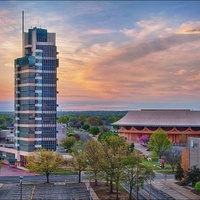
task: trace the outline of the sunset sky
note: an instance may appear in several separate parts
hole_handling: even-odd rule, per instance
[[[159,108],[174,108],[178,109],[186,108],[200,110],[200,1],[163,1],[84,1],[0,1],[0,111],[14,111],[14,59],[21,56],[21,11],[25,10],[25,31],[34,26],[48,29],[49,32],[56,32],[57,46],[59,52],[58,85],[58,110],[131,110]]]

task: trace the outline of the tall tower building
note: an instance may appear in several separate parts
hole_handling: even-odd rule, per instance
[[[28,155],[32,152],[38,149],[43,148],[54,150],[56,150],[56,135],[57,103],[57,69],[58,65],[56,41],[56,33],[50,33],[45,29],[35,27],[28,30],[28,32],[24,32],[24,14],[22,11],[22,57],[15,59],[15,140],[16,158],[20,165],[23,165],[25,160],[24,157]]]

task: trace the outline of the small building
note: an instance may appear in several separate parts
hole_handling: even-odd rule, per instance
[[[197,168],[200,168],[200,137],[198,138],[193,137],[189,137],[188,142],[188,147],[183,149],[182,150],[182,154],[181,165],[184,171],[188,171],[188,169],[194,167],[192,166],[197,166]]]
[[[66,134],[67,130],[67,124],[63,123],[57,123],[57,133],[60,134]]]
[[[57,135],[56,136],[57,140],[57,144],[59,144],[61,140],[62,139],[67,137],[67,124],[61,123],[57,123]]]
[[[189,168],[193,167],[194,166],[198,166],[196,167],[200,168],[200,136],[199,138],[189,137],[188,148],[188,154]]]
[[[187,109],[143,109],[139,111],[130,111],[122,118],[118,121],[112,124],[113,126],[116,125],[121,127],[118,131],[121,136],[125,138],[126,141],[131,142],[137,142],[141,136],[145,135],[150,136],[154,132],[161,129],[165,131],[168,135],[169,139],[173,142],[174,145],[186,145],[189,137],[200,137],[200,111],[196,111]]]

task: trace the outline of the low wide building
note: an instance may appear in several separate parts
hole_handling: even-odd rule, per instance
[[[127,142],[134,142],[138,141],[140,137],[145,135],[150,136],[154,132],[161,129],[165,131],[168,135],[169,139],[173,142],[174,145],[180,145],[187,144],[189,137],[200,137],[200,111],[191,110],[187,109],[144,109],[137,111],[130,111],[122,118],[118,121],[112,124],[114,126],[120,126],[119,133]]]

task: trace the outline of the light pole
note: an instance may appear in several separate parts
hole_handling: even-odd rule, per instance
[[[136,200],[140,199],[138,198],[139,188],[139,152],[137,152],[137,156],[136,165],[137,163],[136,168]]]
[[[92,199],[91,196],[91,185],[90,184],[91,180],[90,171],[89,172],[89,199],[91,200]]]
[[[150,186],[149,196],[149,200],[151,200],[151,192],[152,188],[151,179],[151,171],[150,174],[150,183],[149,188]]]
[[[22,184],[23,176],[20,176],[20,200],[22,200]]]
[[[90,171],[89,166],[90,168],[90,165],[89,160],[86,160],[87,164],[89,165],[88,170],[89,168],[89,185],[88,190],[89,188],[89,199],[91,200],[92,199],[91,196],[91,184],[90,186],[91,178]]]

